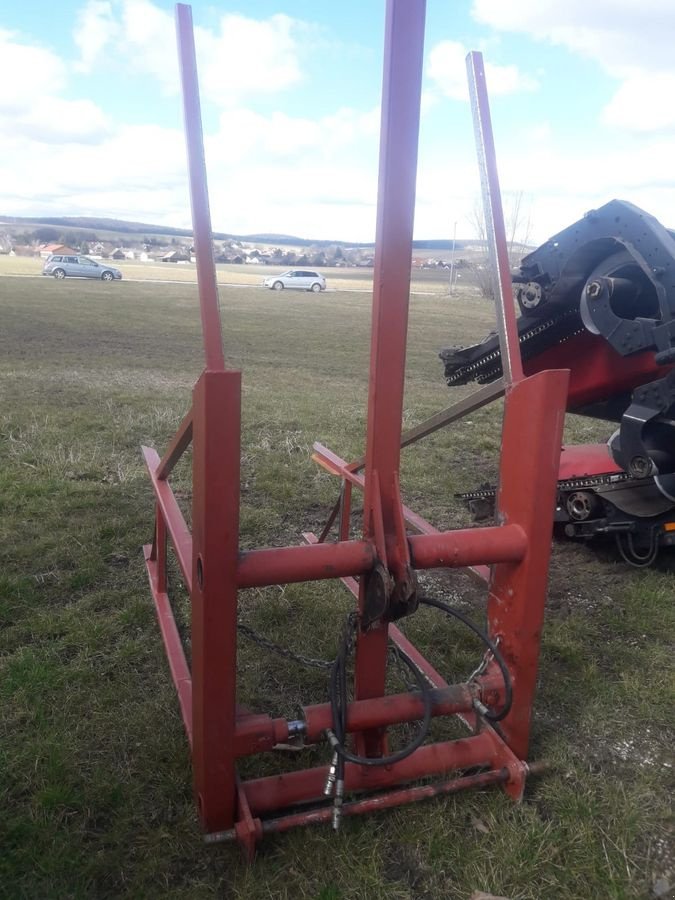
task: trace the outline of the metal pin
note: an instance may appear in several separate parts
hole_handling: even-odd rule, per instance
[[[333,808],[332,821],[332,827],[335,832],[339,830],[342,814],[342,808],[344,793],[344,779],[340,778],[336,783],[335,795]]]
[[[329,770],[323,793],[327,797],[331,796],[336,780],[338,760],[338,755],[336,751],[332,758]]]
[[[483,704],[478,698],[475,698],[473,702],[473,706],[478,714],[484,717],[489,711],[488,707]]]

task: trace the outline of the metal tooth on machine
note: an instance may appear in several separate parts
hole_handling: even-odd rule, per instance
[[[320,537],[304,533],[305,543],[242,551],[239,546],[239,490],[241,447],[241,373],[225,367],[213,256],[190,7],[176,7],[205,368],[194,388],[192,406],[161,459],[153,449],[143,449],[156,500],[154,540],[144,549],[150,585],[192,755],[196,801],[202,826],[213,840],[237,840],[250,859],[264,834],[322,822],[338,827],[342,818],[498,783],[515,801],[522,797],[548,571],[549,539],[568,372],[549,371],[523,377],[515,318],[505,301],[508,261],[482,57],[472,52],[468,58],[474,121],[493,251],[500,286],[497,305],[502,347],[509,350],[504,383],[462,405],[463,414],[505,394],[500,474],[499,526],[440,531],[403,505],[399,477],[403,399],[423,55],[425,0],[387,0],[378,201],[365,459],[350,463],[317,444],[313,459],[340,480],[339,501]],[[237,610],[239,589],[338,578],[357,596],[356,612],[350,615],[344,646],[350,648],[354,636],[354,683],[337,715],[332,703],[307,705],[293,722],[237,706]],[[470,625],[494,654],[472,684],[449,685],[392,621],[415,610],[420,600],[415,571],[441,567],[481,567],[488,575],[487,634]],[[328,742],[333,764],[245,780],[238,775],[237,760],[273,750],[291,737]],[[422,720],[428,724],[433,716],[455,716],[468,726],[464,738],[424,743],[425,733],[389,763],[386,733],[391,725]],[[167,555],[170,542],[191,598],[191,668],[188,664],[168,596]],[[168,481],[174,466],[191,442],[193,446],[192,533],[188,527]],[[421,689],[384,697],[389,641],[397,646]],[[363,531],[359,538],[350,537],[352,489],[364,490]],[[339,534],[328,540],[334,521]],[[325,799],[334,790],[333,805]]]

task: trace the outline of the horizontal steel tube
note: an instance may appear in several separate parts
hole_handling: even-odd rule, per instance
[[[335,543],[326,543],[245,551],[240,553],[237,576],[239,588],[261,587],[269,585],[337,578],[345,576],[361,574],[370,570],[375,562],[375,551],[373,545],[366,541],[346,541]]]
[[[347,763],[345,767],[345,788],[346,792],[384,788],[457,769],[463,769],[481,765],[490,765],[498,755],[489,734],[483,733],[463,739],[423,746],[401,762],[385,767],[368,767]],[[253,815],[257,816],[298,804],[321,800],[329,766],[322,766],[317,768],[271,776],[245,782],[243,787]]]
[[[376,728],[398,723],[415,721],[424,717],[424,702],[421,692],[412,693],[408,692],[352,702],[348,705],[347,720],[347,732],[353,732]],[[474,697],[478,697],[478,688],[464,684],[431,690],[432,708],[432,716],[447,716],[472,710]],[[325,729],[333,727],[333,718],[330,704],[326,703],[303,707],[303,715],[307,724],[306,739],[310,741],[317,741]]]
[[[408,537],[412,564],[416,569],[426,569],[440,567],[464,567],[479,564],[521,562],[527,552],[527,537],[520,525],[510,525],[458,530],[426,535],[413,535]]]
[[[360,488],[364,488],[365,478],[357,470],[361,467],[362,459],[349,464],[323,445],[317,442],[313,446],[315,451],[312,457],[316,462],[328,471],[343,478],[349,483]],[[423,534],[438,534],[438,530],[419,515],[403,504],[402,510],[405,521],[417,531]],[[489,581],[490,571],[486,565],[473,566],[469,563],[466,567],[469,575],[482,584]]]
[[[236,757],[240,757],[252,755],[273,749],[275,745],[285,743],[289,738],[289,731],[287,719],[279,718],[273,719],[265,714],[250,714],[243,716],[238,716],[235,726],[234,744]]]
[[[471,788],[477,789],[495,784],[504,783],[508,780],[509,774],[506,768],[460,777],[449,781],[395,790],[382,794],[344,803],[342,807],[342,816],[348,816],[380,811],[423,800],[451,794]],[[266,820],[261,823],[263,834],[280,833],[296,827],[325,823],[331,821],[333,814],[333,804],[314,809]],[[238,839],[235,828],[222,832],[217,832],[205,835],[205,842],[209,844],[226,842]]]
[[[508,771],[504,768],[458,778],[450,781],[401,789],[378,795],[344,803],[341,808],[343,816],[371,813],[435,797],[454,793],[471,788],[476,789],[494,784],[503,783],[508,780]],[[318,810],[310,810],[262,822],[263,834],[284,832],[294,827],[330,822],[334,810],[332,805]]]

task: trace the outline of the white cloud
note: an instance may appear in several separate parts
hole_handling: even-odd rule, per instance
[[[0,113],[19,113],[32,103],[36,96],[53,95],[62,90],[67,81],[67,69],[65,63],[51,50],[20,40],[16,34],[0,29],[0,84],[3,88],[0,92]]]
[[[100,108],[89,99],[65,99],[62,95],[67,85],[68,68],[65,62],[51,50],[29,43],[6,31],[0,31],[0,84],[4,85],[0,97],[0,133],[5,132],[17,136],[26,136],[43,143],[94,142],[101,140],[109,129],[109,123]]]
[[[99,143],[110,132],[111,126],[106,116],[100,108],[90,100],[68,100],[58,97],[43,96],[36,99],[34,103],[18,116],[12,117],[11,126],[15,133],[20,134],[45,144],[74,143]]]
[[[197,28],[195,37],[200,63],[201,80],[206,97],[222,106],[235,104],[242,96],[275,93],[297,84],[302,78],[300,63],[302,52],[302,37],[312,28],[283,14],[276,14],[265,20],[257,20],[234,14],[227,14],[220,19],[219,30],[214,33],[204,28]]]
[[[671,130],[675,129],[675,104],[671,101],[675,94],[675,64],[672,72],[642,73],[632,75],[623,82],[602,112],[602,120],[606,125],[637,133],[642,133]]]
[[[245,97],[279,92],[299,82],[302,78],[301,61],[303,47],[317,30],[310,25],[282,14],[275,14],[266,19],[256,19],[238,14],[222,15],[214,29],[195,24],[194,31],[202,98],[221,107],[235,106]],[[154,78],[167,94],[178,93],[179,82],[174,15],[149,0],[89,0],[82,12],[73,36],[80,49],[79,67],[89,71],[104,55],[108,64],[117,65]]]
[[[172,15],[148,0],[124,0],[121,4],[115,2],[115,8],[119,13],[119,30],[120,38],[110,59],[130,67],[133,71],[151,75],[160,83],[167,92],[174,93],[178,90],[178,67],[176,49],[176,34]]]
[[[501,31],[526,34],[535,39],[566,47],[571,51],[594,61],[600,69],[622,82],[602,114],[603,121],[619,129],[644,133],[662,131],[675,128],[675,117],[669,105],[675,82],[675,63],[672,37],[675,32],[675,3],[669,0],[595,0],[591,3],[585,0],[512,0],[508,4],[498,0],[473,0],[472,12],[476,20]]]
[[[473,15],[480,22],[502,31],[526,33],[538,39],[564,46],[594,60],[606,71],[622,76],[636,69],[667,70],[673,67],[672,36],[675,26],[675,5],[669,0],[595,0],[591,3],[586,0],[515,0],[505,3],[500,0],[473,0]]]
[[[427,65],[427,75],[442,94],[450,98],[460,100],[469,100],[465,59],[468,51],[460,42],[445,40],[435,45],[429,53]],[[531,91],[537,88],[536,80],[520,71],[516,65],[496,65],[486,61],[485,65],[486,79],[489,91],[493,95],[501,95],[524,91]]]
[[[101,55],[107,46],[115,43],[119,33],[119,24],[114,20],[112,5],[108,0],[90,0],[87,4],[79,11],[73,36],[76,45],[80,51],[80,60],[73,65],[78,71],[90,72],[94,63]]]

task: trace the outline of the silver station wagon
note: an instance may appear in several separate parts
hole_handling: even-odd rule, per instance
[[[43,266],[42,274],[52,276],[58,280],[67,277],[93,278],[105,281],[120,280],[123,275],[117,268],[92,260],[84,256],[51,254]]]
[[[294,269],[296,270],[290,270],[280,275],[269,277],[263,280],[263,285],[274,290],[282,290],[285,288],[306,290],[316,292],[325,290],[326,286],[326,282],[324,276],[317,272],[312,270]]]

